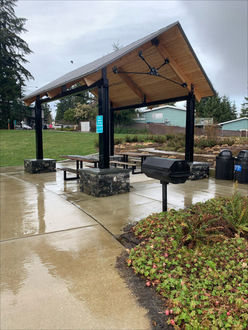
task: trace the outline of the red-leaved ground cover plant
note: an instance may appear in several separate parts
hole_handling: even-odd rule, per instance
[[[178,211],[172,210],[166,213],[154,214],[139,222],[132,230],[134,235],[140,240],[140,244],[131,250],[127,263],[135,272],[143,277],[147,287],[153,286],[164,297],[168,299],[164,312],[168,317],[168,323],[179,329],[219,329],[223,328],[242,329],[247,329],[248,325],[248,198],[236,194],[232,197],[212,199],[204,203],[198,203],[187,209]]]

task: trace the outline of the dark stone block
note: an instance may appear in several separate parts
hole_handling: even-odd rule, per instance
[[[24,169],[26,172],[34,174],[39,173],[52,172],[56,171],[56,160],[52,159],[44,158],[46,159],[25,159],[24,162]]]
[[[209,177],[209,163],[205,162],[193,162],[190,166],[190,175],[189,180],[196,180],[203,179]]]
[[[79,171],[80,179],[80,190],[85,193],[97,197],[102,197],[109,196],[117,194],[129,192],[130,190],[129,171],[125,169],[113,168],[106,169],[92,168],[87,169],[83,169]]]

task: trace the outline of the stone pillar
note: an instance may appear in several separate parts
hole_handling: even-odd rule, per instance
[[[24,162],[24,168],[25,172],[27,172],[33,174],[48,172],[52,172],[56,171],[56,160],[52,159],[45,158],[43,159],[25,159]]]
[[[113,168],[106,169],[92,168],[86,168],[88,169],[83,169],[79,171],[80,179],[80,190],[85,193],[97,197],[103,197],[129,192],[130,190],[129,170],[125,169]]]

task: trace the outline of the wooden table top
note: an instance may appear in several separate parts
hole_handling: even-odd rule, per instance
[[[92,162],[92,163],[95,162],[99,162],[99,159],[96,157],[90,156],[74,155],[62,155],[59,157],[64,158],[66,158],[67,159],[79,161]]]
[[[142,157],[146,156],[144,157],[150,157],[154,155],[143,153],[137,152],[139,153],[135,152],[131,152],[127,151],[128,152],[121,152],[117,154],[122,155],[124,155],[136,157]]]

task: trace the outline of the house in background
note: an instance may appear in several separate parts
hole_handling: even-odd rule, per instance
[[[222,130],[226,130],[241,131],[248,131],[248,117],[245,117],[241,118],[233,120],[220,123],[219,122],[219,126],[221,126]]]
[[[186,125],[186,109],[180,108],[175,106],[165,105],[163,106],[157,107],[150,110],[149,109],[145,110],[141,110],[138,115],[138,118],[133,119],[137,123],[147,124],[150,123],[157,123],[164,124],[168,126],[174,126],[185,127]]]

